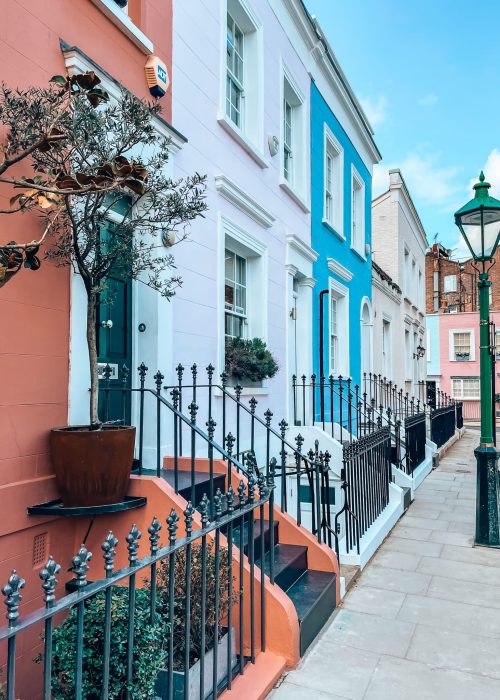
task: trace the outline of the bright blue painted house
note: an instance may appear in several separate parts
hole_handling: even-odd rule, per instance
[[[363,372],[372,371],[371,239],[372,166],[380,159],[370,126],[355,97],[348,87],[337,95],[330,90],[325,98],[316,83],[311,83],[311,204],[312,248],[319,254],[314,266],[315,285],[313,299],[313,366],[318,382],[322,374],[328,380],[329,376],[350,378],[353,394],[357,384],[360,388]],[[327,420],[330,412],[326,404]]]

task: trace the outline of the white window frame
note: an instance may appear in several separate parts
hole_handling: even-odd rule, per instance
[[[220,71],[220,95],[217,119],[222,128],[250,155],[261,168],[267,168],[269,164],[263,150],[264,132],[264,47],[262,23],[247,0],[221,0]],[[232,17],[243,33],[244,54],[243,59],[243,97],[241,126],[236,125],[226,113],[227,65],[227,14]]]
[[[344,378],[350,376],[349,353],[350,342],[349,323],[349,289],[344,285],[329,277],[328,328],[328,355],[329,373],[335,376],[342,375]],[[331,322],[331,301],[334,297],[337,302],[337,336],[341,339],[338,345],[338,367],[331,367],[331,339],[332,335]]]
[[[344,217],[343,206],[344,180],[343,174],[344,170],[344,151],[342,147],[327,124],[325,122],[324,127],[324,176],[323,199],[323,223],[331,227],[342,240],[346,240],[343,229],[343,221]],[[332,155],[333,185],[333,194],[331,197],[331,213],[329,217],[327,214],[326,198],[327,196],[327,157],[329,153]]]
[[[363,179],[353,164],[351,166],[351,249],[366,260],[365,251],[365,240],[366,236],[365,227],[366,190],[365,183]],[[360,221],[356,223],[356,229],[354,226],[354,217],[355,191],[361,193],[355,197],[359,197],[361,201],[361,206],[359,207]]]
[[[218,295],[219,301],[218,308],[219,372],[223,372],[224,366],[225,332],[225,250],[229,249],[247,260],[246,281],[247,288],[246,311],[246,338],[258,337],[267,342],[268,326],[267,310],[268,306],[268,249],[264,243],[223,214],[218,213]]]
[[[382,362],[384,371],[384,375],[387,379],[392,377],[392,318],[387,315],[383,314],[382,323],[382,349]],[[387,327],[388,329],[387,337],[384,330]],[[387,348],[385,344],[387,341]]]
[[[473,328],[458,328],[454,329],[449,329],[449,361],[454,362],[470,362],[475,361],[475,332]],[[470,356],[469,360],[465,360],[455,359],[455,344],[454,340],[456,334],[463,334],[467,332],[470,336]]]
[[[449,275],[444,275],[443,282],[443,293],[456,293],[457,291],[457,275],[455,274],[447,274]],[[452,280],[450,279],[454,279],[454,285],[451,286],[454,288],[447,288],[447,280]]]
[[[408,300],[411,300],[411,267],[410,252],[409,250],[405,245],[404,250],[404,279],[405,295]]]
[[[233,43],[233,51],[241,61],[243,75],[239,78],[233,68],[229,63],[228,49],[226,47],[226,117],[232,121],[235,126],[244,131],[244,120],[245,116],[244,103],[245,96],[244,91],[245,51],[245,34],[229,11],[226,16],[227,37],[229,36],[229,20],[231,20],[235,36],[237,31],[241,36],[241,52],[237,51]],[[232,102],[227,93],[227,88],[228,82],[232,83],[236,89],[239,99],[239,107],[234,106],[235,111],[239,113],[239,124],[232,118],[231,113]],[[229,102],[230,108],[228,111],[228,103]],[[228,37],[227,39],[227,46],[229,43]]]
[[[412,375],[413,355],[411,344],[411,328],[405,324],[405,332],[404,336],[405,340],[404,354],[405,360],[405,381],[412,381],[413,379]]]
[[[243,326],[243,331],[240,336],[228,335],[226,332],[226,327],[224,327],[225,334],[225,338],[232,337],[247,338],[248,298],[251,291],[248,285],[248,259],[235,251],[230,247],[230,243],[226,246],[224,255],[226,260],[228,253],[234,256],[235,278],[232,282],[236,293],[236,287],[244,288],[245,296],[244,306],[242,306],[240,311],[233,302],[233,308],[229,308],[224,297],[224,326],[226,326],[226,319],[228,315],[234,317],[241,319]],[[236,280],[236,265],[238,259],[243,261],[245,270],[245,280],[244,284]],[[228,279],[225,272],[225,287]]]
[[[458,399],[469,400],[480,400],[480,376],[462,377],[450,377],[451,385],[451,392],[452,398]],[[473,396],[464,396],[464,381],[468,380],[472,380],[477,382],[478,390],[478,394]],[[460,382],[460,394],[454,392],[454,382]]]
[[[279,185],[304,211],[309,212],[308,193],[308,165],[307,128],[308,117],[306,97],[286,65],[281,58],[281,97],[280,120],[280,174]],[[291,155],[290,159],[289,176],[285,178],[285,103],[291,107],[291,143],[287,144]]]

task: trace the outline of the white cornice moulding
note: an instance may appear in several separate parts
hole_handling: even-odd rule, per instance
[[[117,101],[120,99],[120,83],[108,74],[90,59],[83,54],[80,49],[72,47],[68,49],[63,49],[63,54],[66,68],[70,76],[79,73],[84,73],[90,71],[94,71],[101,80],[101,86],[109,95],[113,99]],[[168,149],[174,154],[180,150],[186,142],[187,139],[162,119],[154,117],[152,121],[157,132],[162,136],[169,139],[169,144]]]
[[[152,41],[135,25],[127,14],[118,6],[114,0],[91,0],[115,26],[116,26],[146,55],[154,53],[154,46]]]
[[[392,290],[386,285],[375,277],[372,277],[372,286],[378,289],[397,304],[401,306],[401,296]]]
[[[318,253],[315,251],[301,239],[295,234],[287,234],[286,239],[289,247],[295,249],[296,252],[313,264],[318,258]]]
[[[265,228],[270,228],[277,219],[270,212],[265,209],[254,199],[245,192],[232,180],[224,175],[216,175],[214,179],[216,189],[218,193]]]
[[[327,262],[328,270],[342,279],[349,282],[353,279],[353,273],[345,267],[332,258],[327,258]]]

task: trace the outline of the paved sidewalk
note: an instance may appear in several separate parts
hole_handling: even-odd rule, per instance
[[[342,607],[297,669],[289,673],[280,686],[269,697],[276,700],[500,700],[500,551],[472,547],[475,516],[475,463],[473,451],[478,439],[477,432],[468,431],[449,451],[442,460],[439,468],[429,476],[417,491],[415,501],[361,575],[356,585],[347,595]]]

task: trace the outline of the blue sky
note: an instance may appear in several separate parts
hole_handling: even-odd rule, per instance
[[[431,243],[437,232],[439,241],[461,254],[463,246],[453,220],[453,212],[473,196],[470,188],[482,167],[493,186],[489,192],[500,199],[500,1],[477,3],[463,0],[305,0],[309,11],[316,16],[352,86],[371,121],[383,160],[374,173],[375,195],[388,188],[388,168],[400,167]]]

